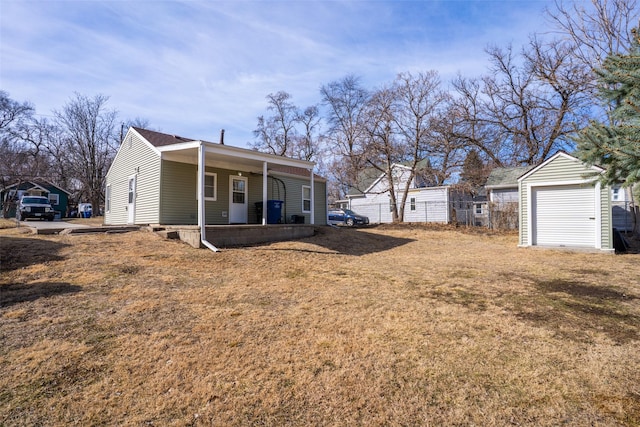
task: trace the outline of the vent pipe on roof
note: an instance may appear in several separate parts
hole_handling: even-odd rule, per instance
[[[224,136],[225,130],[223,129],[221,129],[220,134],[220,144],[223,145],[224,145]]]

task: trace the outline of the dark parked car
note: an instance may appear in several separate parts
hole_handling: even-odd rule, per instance
[[[353,226],[358,225],[365,225],[369,224],[369,220],[367,216],[360,215],[348,209],[335,209],[328,212],[328,220],[329,224]]]
[[[18,221],[30,218],[46,219],[53,222],[55,216],[55,212],[51,205],[49,200],[47,197],[37,196],[23,196],[18,203],[17,216]]]

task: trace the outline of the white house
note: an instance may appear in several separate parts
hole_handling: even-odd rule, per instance
[[[462,202],[456,211],[455,201],[470,200],[470,196],[465,196],[448,186],[427,187],[414,177],[410,183],[404,210],[404,222],[413,222],[447,223],[466,214],[466,210],[473,209]],[[338,205],[349,208],[361,215],[369,216],[370,223],[389,223],[393,221],[392,212],[393,208],[389,188],[389,181],[386,173],[370,169],[359,175],[360,189],[352,188],[346,196],[346,200],[338,201]],[[401,203],[407,181],[411,174],[411,167],[396,163],[392,165],[394,187],[397,199],[397,203]]]

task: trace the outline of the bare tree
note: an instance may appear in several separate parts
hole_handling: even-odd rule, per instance
[[[12,184],[19,183],[23,180],[31,178],[37,173],[33,160],[33,154],[27,142],[25,142],[23,133],[26,127],[33,119],[34,107],[28,102],[21,103],[10,98],[8,93],[0,90],[0,187],[5,187]],[[10,208],[14,205],[15,201],[9,197],[8,191],[3,202],[3,215],[5,218]]]
[[[400,162],[405,156],[406,147],[399,143],[398,132],[395,121],[397,92],[394,87],[384,87],[372,93],[367,104],[364,126],[367,136],[367,142],[362,154],[368,166],[377,170],[386,176],[386,190],[390,198],[392,218],[393,222],[402,221],[402,206],[399,206],[398,199],[401,181],[404,175],[401,171],[394,168],[395,164]]]
[[[321,145],[323,137],[320,131],[321,118],[318,106],[314,105],[306,108],[302,111],[298,113],[295,120],[297,125],[302,129],[294,136],[290,152],[290,157],[311,161],[322,161],[319,155],[322,149]]]
[[[394,91],[396,96],[394,114],[394,120],[403,148],[403,159],[410,171],[409,176],[402,191],[402,198],[400,202],[398,215],[401,221],[404,217],[404,208],[410,186],[413,182],[420,163],[424,163],[428,160],[429,167],[433,169],[440,169],[443,175],[449,166],[450,146],[443,140],[438,132],[438,125],[449,95],[441,89],[441,83],[437,72],[432,70],[415,74],[407,72],[398,74],[394,82]]]
[[[117,132],[115,128],[117,112],[107,109],[108,96],[97,95],[92,98],[76,93],[74,97],[65,105],[61,111],[55,111],[56,122],[63,132],[61,143],[64,148],[64,156],[72,177],[78,180],[87,196],[97,211],[103,200],[103,194],[106,174],[117,149],[118,143]]]
[[[583,110],[587,105],[585,95],[590,75],[568,55],[569,45],[558,42],[543,43],[534,38],[520,56],[516,55],[511,47],[504,49],[492,47],[487,50],[490,61],[490,73],[480,79],[469,80],[459,77],[452,85],[458,91],[457,113],[461,115],[457,134],[483,152],[495,165],[536,165],[558,149],[571,149],[573,145],[569,137],[585,119]]]
[[[404,218],[404,210],[409,190],[414,183],[417,173],[424,174],[428,166],[433,171],[433,162],[442,167],[449,162],[447,157],[450,153],[443,150],[444,144],[438,131],[438,124],[448,96],[440,87],[440,80],[436,71],[429,71],[415,74],[407,72],[399,74],[391,85],[382,88],[372,93],[366,105],[364,125],[366,132],[366,140],[363,144],[362,157],[368,166],[376,169],[385,176],[386,187],[384,191],[389,193],[393,222],[401,222]]]
[[[554,8],[546,8],[547,15],[555,25],[559,34],[566,40],[570,41],[572,48],[568,53],[578,60],[589,69],[600,67],[605,58],[614,53],[623,53],[628,51],[632,44],[631,29],[637,25],[640,14],[640,9],[636,0],[606,0],[574,1],[556,0]]]
[[[358,175],[364,168],[363,149],[367,137],[364,124],[364,117],[369,96],[368,91],[361,86],[360,79],[353,75],[348,75],[342,79],[322,86],[320,90],[324,106],[328,109],[326,118],[329,126],[327,137],[328,148],[334,155],[331,170],[333,177],[337,182],[343,194],[347,192],[349,186],[358,185]]]
[[[253,131],[258,141],[253,144],[253,148],[260,151],[282,156],[287,155],[291,149],[291,145],[296,133],[295,127],[298,116],[298,108],[290,101],[291,97],[289,93],[282,91],[267,95],[268,105],[267,110],[273,113],[270,117],[259,116],[258,121],[258,127]]]

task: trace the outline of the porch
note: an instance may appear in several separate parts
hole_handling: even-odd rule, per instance
[[[313,236],[316,226],[311,224],[275,224],[271,225],[253,224],[244,224],[240,225],[206,225],[206,240],[218,248],[237,246],[247,246],[257,244],[298,239]],[[195,248],[204,248],[201,239],[200,227],[196,225],[156,225],[149,228],[167,238],[180,239]]]

